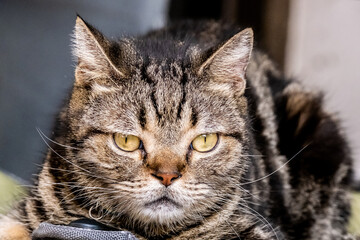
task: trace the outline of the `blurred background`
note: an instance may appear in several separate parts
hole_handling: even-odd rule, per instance
[[[187,18],[200,19],[208,18],[215,19],[224,19],[235,22],[244,27],[252,27],[255,32],[256,45],[266,50],[288,76],[297,78],[308,85],[325,91],[328,108],[339,113],[344,129],[350,138],[355,160],[356,178],[360,181],[360,124],[358,124],[360,96],[360,46],[360,0],[259,0],[255,1],[241,0],[150,0],[10,0],[0,0],[0,171],[17,177],[23,182],[31,182],[32,176],[38,169],[46,150],[46,145],[35,129],[40,128],[46,135],[50,136],[54,118],[73,83],[74,63],[71,55],[70,38],[75,22],[76,12],[110,38],[125,35],[138,35],[163,26],[169,21]],[[3,182],[0,177],[0,189]]]

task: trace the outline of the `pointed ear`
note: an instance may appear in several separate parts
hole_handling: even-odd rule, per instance
[[[247,66],[249,62],[253,45],[253,33],[252,29],[248,28],[235,35],[210,56],[201,66],[198,71],[198,75],[209,74],[211,79],[213,79],[211,84],[213,88],[225,91],[227,90],[244,92],[245,86],[245,74]]]
[[[111,72],[117,74],[121,77],[125,76],[118,68],[110,58],[111,54],[111,45],[110,41],[105,38],[100,32],[93,27],[87,23],[79,16],[77,16],[75,28],[74,32],[73,45],[73,55],[78,59],[78,64],[76,68],[76,72],[75,76],[77,81],[88,81],[94,79],[103,78],[109,76]]]

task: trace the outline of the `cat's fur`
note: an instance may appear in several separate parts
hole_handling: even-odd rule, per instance
[[[231,27],[214,22],[185,22],[136,38],[127,38],[114,42],[107,40],[101,33],[78,17],[74,36],[74,53],[78,60],[74,87],[69,101],[59,116],[55,133],[43,166],[31,195],[22,202],[17,210],[2,220],[10,226],[31,232],[43,221],[64,225],[81,217],[94,218],[110,226],[131,231],[139,238],[162,239],[351,239],[346,230],[349,208],[347,190],[350,179],[351,163],[348,147],[336,119],[323,108],[321,94],[307,90],[297,82],[284,79],[271,62],[264,54],[252,49],[252,32],[249,28],[240,32]],[[112,135],[116,132],[138,136],[143,142],[145,148],[125,153],[114,145]],[[218,133],[219,141],[213,152],[199,153],[189,147],[194,137],[206,133]],[[160,171],[178,171],[183,176],[166,187],[150,173]],[[1,239],[11,239],[11,232],[0,222]],[[172,200],[154,205],[153,201],[165,196]]]

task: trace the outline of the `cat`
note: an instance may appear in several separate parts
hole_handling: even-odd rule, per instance
[[[284,78],[267,55],[253,48],[253,33],[251,29],[239,30],[230,25],[212,21],[184,21],[136,38],[125,38],[111,42],[94,27],[77,17],[73,42],[73,52],[77,60],[74,85],[68,102],[59,115],[52,140],[40,132],[42,138],[49,143],[49,150],[31,193],[11,212],[0,220],[0,239],[28,239],[41,222],[64,225],[80,218],[92,218],[111,227],[132,232],[139,239],[240,239],[244,240],[293,239],[354,239],[345,231],[349,215],[348,186],[351,180],[352,162],[348,145],[337,119],[323,108],[321,93],[309,90],[296,81]]]

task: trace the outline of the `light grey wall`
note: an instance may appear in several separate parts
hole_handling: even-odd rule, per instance
[[[326,92],[326,99],[327,107],[337,113],[343,124],[344,129],[349,137],[354,154],[356,177],[360,181],[360,126],[359,122],[360,110],[360,1],[356,0],[291,0],[290,16],[288,30],[288,40],[286,62],[285,68],[288,75],[294,76],[303,81],[308,85],[322,90]]]
[[[0,0],[0,168],[21,177],[26,180],[30,180],[32,174],[36,172],[46,150],[46,146],[36,131],[36,127],[40,128],[45,134],[50,135],[52,124],[61,104],[73,82],[73,67],[75,63],[72,59],[70,45],[70,35],[73,29],[77,13],[110,37],[143,33],[150,29],[163,26],[166,18],[168,4],[168,0],[36,0]]]

